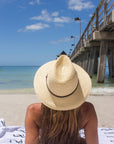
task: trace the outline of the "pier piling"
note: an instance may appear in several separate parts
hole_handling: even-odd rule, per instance
[[[104,83],[105,74],[106,62],[107,53],[108,47],[108,41],[104,40],[102,40],[100,46],[100,53],[98,67],[97,78],[97,82]]]

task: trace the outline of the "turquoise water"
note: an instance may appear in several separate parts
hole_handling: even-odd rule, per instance
[[[39,67],[37,66],[0,66],[0,89],[18,89],[29,88],[33,88],[33,82],[34,76],[36,72]]]
[[[105,77],[104,83],[97,83],[97,75],[93,75],[92,78],[92,86],[97,88],[100,87],[104,88],[107,87],[114,87],[114,78],[110,78],[109,75],[109,71],[108,66],[106,66]]]
[[[36,72],[39,67],[40,66],[0,66],[0,90],[4,90],[7,89],[5,90],[11,89],[9,90],[18,89],[28,89],[33,88],[33,82],[34,76]],[[105,79],[105,83],[103,84],[98,84],[97,82],[96,75],[93,75],[92,82],[93,87],[114,87],[114,78],[109,78],[108,75],[109,71],[108,73],[108,67],[106,67]]]

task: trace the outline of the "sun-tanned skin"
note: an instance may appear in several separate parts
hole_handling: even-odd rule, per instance
[[[87,102],[83,103],[80,107],[80,118],[79,116],[80,122],[80,129],[84,129],[86,142],[88,144],[98,144],[98,138],[97,129],[98,123],[96,113],[94,107],[91,103]],[[26,133],[25,144],[38,144],[39,131],[40,127],[40,123],[41,109],[41,103],[37,103],[33,104],[30,104],[32,105],[28,106],[25,119],[25,125]]]

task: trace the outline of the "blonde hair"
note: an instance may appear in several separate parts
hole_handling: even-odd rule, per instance
[[[77,109],[66,111],[61,111],[53,110],[49,108],[42,104],[42,108],[41,125],[41,130],[42,130],[41,134],[41,138],[39,139],[39,143],[46,144],[78,144],[80,140],[79,137],[79,131],[78,124],[79,126],[78,117],[79,109]]]

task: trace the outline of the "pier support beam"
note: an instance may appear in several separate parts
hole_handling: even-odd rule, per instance
[[[88,52],[88,56],[87,69],[87,73],[89,74],[90,62],[90,49]]]
[[[109,48],[108,57],[108,64],[109,72],[109,76],[112,77],[112,50],[113,49]]]
[[[109,71],[109,75],[110,77],[114,77],[114,48],[110,48],[109,50],[108,57],[108,63]]]
[[[92,77],[94,69],[94,64],[96,52],[96,48],[94,47],[93,46],[90,50],[89,64],[88,67],[88,73],[92,79]]]
[[[71,62],[76,63],[77,63],[77,58],[76,58]]]
[[[82,68],[85,69],[85,52],[83,52],[82,57]]]
[[[81,53],[80,58],[80,65],[83,69],[83,58]]]
[[[114,46],[112,49],[112,77],[114,77]]]
[[[77,64],[80,66],[80,56],[78,56]]]
[[[79,59],[80,58],[76,57],[75,63],[78,64]]]
[[[104,40],[102,40],[100,44],[100,53],[98,67],[97,78],[97,82],[100,83],[104,83],[105,75],[106,61],[108,46],[108,41]]]
[[[84,60],[83,67],[86,72],[87,70],[87,66],[88,62],[89,52],[87,51],[85,51],[84,56]]]
[[[98,55],[96,53],[95,57],[94,68],[94,74],[97,74],[98,64]]]

